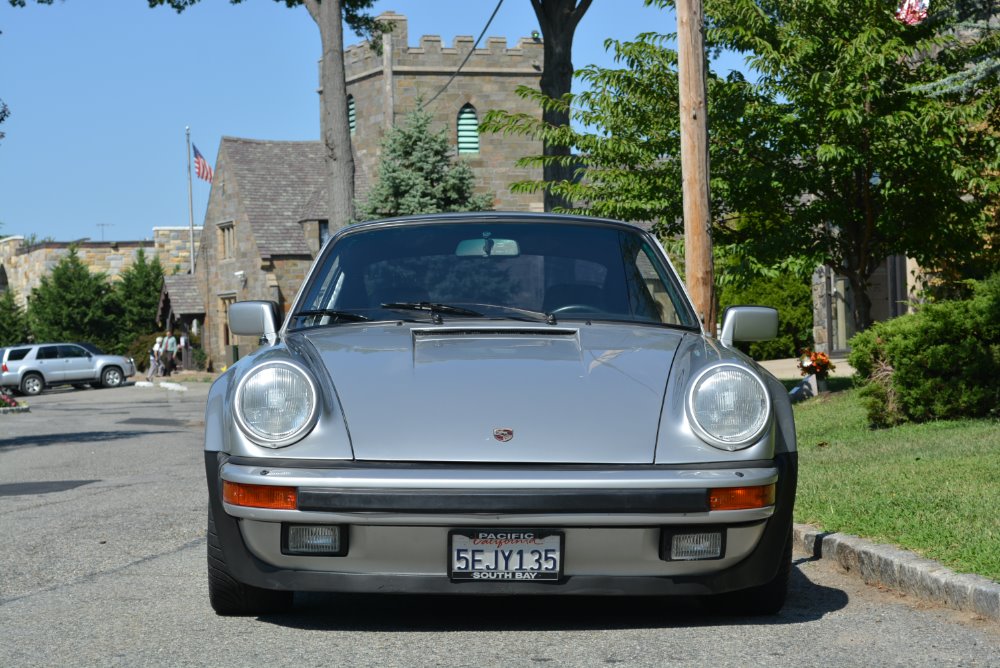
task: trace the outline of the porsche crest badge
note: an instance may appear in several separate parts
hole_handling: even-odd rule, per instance
[[[500,442],[508,442],[513,438],[514,434],[512,429],[508,428],[494,428],[493,433],[494,439]]]

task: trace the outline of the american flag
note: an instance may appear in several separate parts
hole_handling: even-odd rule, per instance
[[[209,164],[198,150],[196,146],[192,144],[194,152],[194,159],[197,177],[212,183],[213,178],[213,170]]]

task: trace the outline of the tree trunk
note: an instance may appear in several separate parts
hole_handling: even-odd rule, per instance
[[[321,124],[321,134],[324,145],[327,171],[328,222],[331,233],[348,225],[354,219],[354,189],[355,167],[351,144],[347,113],[347,97],[343,55],[342,4],[340,0],[305,0],[306,7],[320,30],[322,47],[321,74],[322,99]]]
[[[855,332],[861,332],[871,326],[872,322],[871,310],[872,304],[871,298],[868,292],[868,280],[871,276],[864,276],[854,271],[833,267],[834,271],[843,275],[851,286],[851,311]]]
[[[549,97],[558,99],[571,92],[573,75],[572,46],[576,27],[593,0],[531,0],[544,40],[544,62],[540,85],[542,93]],[[573,167],[569,165],[546,163],[543,169],[543,179],[547,183],[573,179]],[[547,125],[569,126],[570,116],[568,111],[543,109],[543,120]],[[569,207],[573,203],[546,190],[544,194],[544,205],[546,212],[558,207]],[[571,156],[571,147],[553,146],[546,144],[544,148],[544,156]]]

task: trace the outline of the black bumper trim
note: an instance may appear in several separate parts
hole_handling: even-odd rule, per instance
[[[446,491],[425,489],[403,490],[374,489],[368,490],[340,490],[305,487],[298,490],[298,509],[304,511],[352,512],[476,513],[696,513],[709,511],[708,489],[642,489],[608,490],[571,489],[554,491],[534,490],[509,490],[499,491],[472,489],[459,489]]]

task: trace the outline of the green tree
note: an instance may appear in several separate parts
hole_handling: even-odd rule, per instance
[[[772,273],[778,265],[826,264],[849,280],[855,298],[854,321],[859,331],[871,322],[870,278],[885,257],[902,252],[926,266],[964,266],[982,253],[997,181],[999,148],[996,135],[982,132],[983,108],[917,92],[916,85],[940,78],[943,65],[923,57],[944,39],[928,27],[902,25],[882,0],[706,0],[709,48],[729,48],[745,53],[758,78],[752,84],[737,72],[724,79],[710,74],[708,81],[712,210],[714,243],[740,255],[748,268]],[[643,35],[631,43],[611,42],[621,69],[587,68],[580,73],[593,89],[572,99],[555,100],[521,89],[544,105],[567,105],[584,130],[548,126],[526,115],[488,114],[485,130],[528,134],[575,147],[581,167],[575,180],[553,185],[593,213],[635,220],[654,220],[665,235],[679,232],[680,204],[679,149],[675,54],[663,45],[670,36]],[[521,182],[514,188],[529,191],[545,184]],[[548,158],[542,156],[525,159],[522,164],[543,164]]]
[[[23,310],[17,303],[12,290],[8,289],[0,293],[0,346],[7,346],[27,342],[29,333],[26,316]]]
[[[343,20],[359,35],[369,37],[374,48],[380,47],[380,41],[374,38],[392,27],[373,19],[366,11],[372,7],[374,0],[275,0],[291,8],[304,6],[319,29],[321,40],[321,69],[322,111],[321,134],[326,150],[328,200],[330,208],[329,223],[334,229],[346,226],[354,216],[354,178],[355,170],[348,121],[346,83],[343,58]],[[181,13],[201,0],[146,0],[151,8],[166,5]],[[14,7],[23,7],[28,0],[8,0]],[[36,0],[38,4],[53,4],[53,0]],[[239,4],[244,0],[229,0],[233,4]]]
[[[144,250],[140,248],[134,263],[121,273],[119,281],[114,284],[113,293],[121,312],[121,319],[118,328],[118,342],[120,346],[128,346],[137,337],[154,332],[158,329],[156,318],[162,289],[164,272],[157,256],[151,261],[147,262]]]
[[[79,258],[76,249],[71,247],[69,253],[60,260],[49,274],[42,277],[40,285],[32,291],[28,309],[28,323],[36,341],[80,341],[89,342],[114,350],[119,350],[117,343],[117,332],[120,325],[117,306],[111,296],[112,290],[104,273],[92,274]]]
[[[673,36],[645,32],[632,41],[606,41],[606,48],[613,50],[617,68],[585,67],[576,74],[589,86],[587,92],[557,100],[524,86],[517,93],[544,106],[560,106],[571,112],[575,127],[556,127],[527,114],[492,111],[484,118],[483,131],[526,135],[573,147],[576,170],[571,179],[552,184],[536,181],[519,182],[512,187],[518,192],[532,192],[547,187],[578,205],[562,211],[634,221],[648,221],[665,241],[679,269],[683,270],[683,246],[676,237],[683,232],[680,152],[680,134],[676,53],[665,45]],[[800,253],[779,255],[763,264],[750,254],[738,234],[751,217],[780,231],[788,215],[772,194],[772,184],[779,181],[794,160],[777,131],[784,110],[737,73],[724,78],[709,70],[707,83],[712,119],[709,148],[712,167],[711,206],[718,283],[725,285],[791,271],[807,277],[815,265]],[[546,156],[526,156],[518,164],[535,167],[553,159]],[[765,236],[765,240],[783,248],[780,233]]]
[[[435,133],[431,129],[431,115],[419,109],[407,115],[403,124],[392,128],[385,136],[382,142],[377,181],[371,191],[368,200],[360,209],[362,218],[378,218],[402,215],[447,212],[488,210],[492,208],[492,196],[473,194],[474,176],[470,167],[465,162],[452,160],[453,151],[444,130]]]

